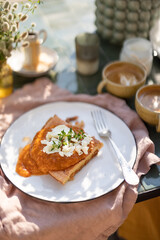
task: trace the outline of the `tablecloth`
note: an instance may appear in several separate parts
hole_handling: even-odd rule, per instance
[[[1,170],[0,179],[0,239],[3,240],[66,240],[101,240],[105,239],[113,233],[124,221],[135,204],[138,195],[137,186],[132,186],[124,182],[114,190],[96,199],[84,202],[64,204],[65,203],[51,203],[32,198],[19,190],[7,180]],[[14,120],[25,112],[42,104],[50,102],[63,101],[75,101],[93,103],[111,111],[124,120],[132,132],[137,142],[137,157],[134,169],[139,177],[149,171],[151,164],[160,163],[160,159],[154,154],[154,144],[150,139],[146,127],[138,116],[137,113],[129,108],[124,100],[115,97],[107,93],[99,94],[92,96],[85,94],[79,94],[75,95],[68,91],[59,87],[46,78],[37,79],[34,83],[27,84],[22,88],[17,90],[10,96],[0,101],[0,137],[2,137],[6,130]]]

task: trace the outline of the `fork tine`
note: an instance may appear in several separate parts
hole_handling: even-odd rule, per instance
[[[98,131],[95,118],[94,111],[91,111],[92,118],[94,122],[97,132]]]
[[[99,125],[97,120],[97,116],[95,111],[91,111],[92,119],[93,117],[94,122],[97,132],[99,132]]]
[[[97,114],[97,118],[100,126],[100,130],[101,132],[104,128],[103,123],[101,116],[101,112],[102,111],[98,110],[96,112]]]
[[[94,123],[96,127],[98,133],[102,132],[101,131],[101,124],[99,118],[99,116],[97,112],[99,110],[95,110],[91,112],[93,113],[92,114],[94,121]]]
[[[108,128],[105,117],[104,118],[104,114],[100,109],[99,111],[101,120],[103,127],[103,129],[108,130]]]
[[[105,121],[102,113],[101,110],[95,110],[91,111],[91,114],[95,124],[97,132],[99,133],[103,131],[104,129],[105,131]]]

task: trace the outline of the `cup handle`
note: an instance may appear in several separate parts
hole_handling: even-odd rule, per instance
[[[107,80],[105,79],[103,80],[98,84],[97,91],[98,93],[102,93],[102,89],[103,89],[107,82]]]
[[[38,37],[40,44],[42,44],[46,41],[47,37],[47,33],[46,30],[43,29],[38,32]]]
[[[158,123],[156,127],[156,131],[159,132],[160,132],[160,114],[158,114]]]

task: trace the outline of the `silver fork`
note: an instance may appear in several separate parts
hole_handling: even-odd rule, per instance
[[[139,182],[139,178],[130,166],[122,154],[116,144],[112,139],[111,136],[111,132],[108,128],[105,117],[103,114],[104,113],[100,110],[93,110],[95,111],[91,111],[92,118],[93,118],[96,129],[100,137],[106,137],[109,141],[116,155],[122,170],[123,175],[126,182],[131,185],[137,185]]]

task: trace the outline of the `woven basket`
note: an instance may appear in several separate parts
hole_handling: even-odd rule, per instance
[[[149,32],[152,27],[157,19],[159,18],[160,14],[160,0],[95,0],[96,8],[96,21],[95,23],[97,28],[97,32],[103,37],[101,38],[107,39],[115,43],[122,43],[126,39],[133,37],[149,38]]]

